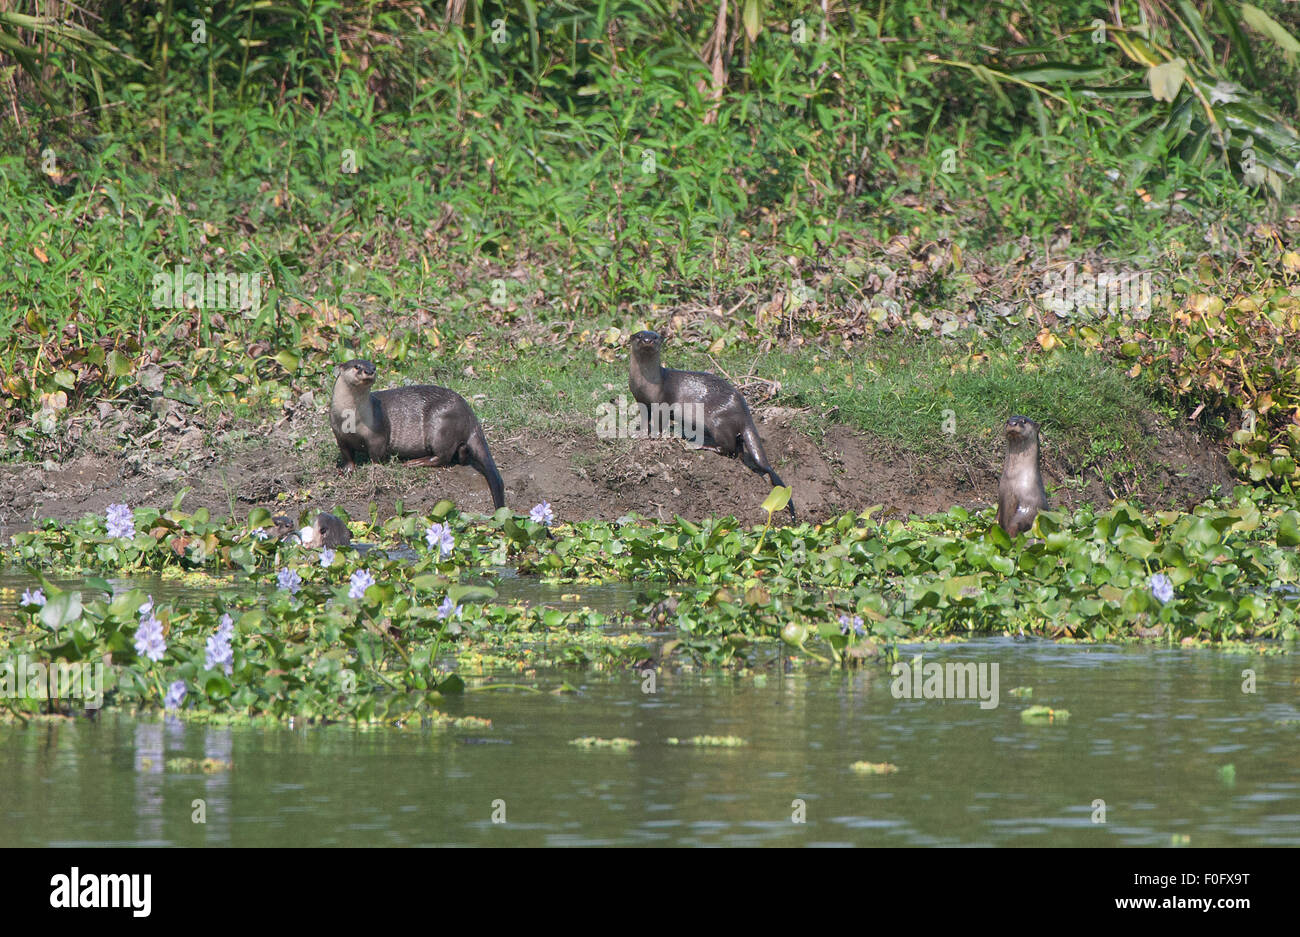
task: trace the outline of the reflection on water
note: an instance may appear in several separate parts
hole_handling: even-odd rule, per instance
[[[494,727],[471,732],[359,731],[346,727],[256,729],[131,719],[106,713],[97,721],[0,726],[0,759],[8,767],[0,795],[0,844],[399,845],[1168,845],[1177,833],[1194,845],[1300,845],[1300,664],[1295,657],[988,639],[967,644],[905,648],[931,661],[999,664],[999,706],[982,710],[978,700],[894,699],[886,669],[761,677],[660,672],[650,695],[640,673],[542,673],[544,689],[566,680],[580,684],[581,694],[470,693],[447,709],[492,718]],[[626,737],[641,743],[627,752],[579,749],[567,743],[580,736]],[[1070,711],[1067,723],[1027,725],[1020,713],[1033,703]],[[701,735],[743,737],[743,748],[703,748],[666,742]],[[859,776],[848,768],[855,761],[892,762],[899,771],[885,776]],[[233,761],[233,770],[206,774],[174,759]],[[1254,671],[1255,693],[1243,692],[1244,670]],[[1032,697],[1011,697],[1012,687],[1033,687]]]

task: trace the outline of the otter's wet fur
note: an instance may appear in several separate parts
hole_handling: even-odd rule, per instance
[[[342,520],[332,513],[322,512],[317,515],[312,524],[300,531],[300,540],[304,546],[315,548],[333,548],[351,545],[351,538],[347,527]]]
[[[354,359],[343,364],[334,385],[330,409],[330,422],[342,456],[342,469],[346,474],[353,470],[357,456],[365,452],[373,462],[383,462],[394,456],[413,465],[432,466],[470,465],[486,478],[495,508],[504,506],[504,486],[480,425],[468,402],[450,389],[432,385],[418,385],[371,392],[377,372],[373,363],[363,359]]]
[[[1006,423],[1007,454],[999,484],[997,522],[1011,538],[1031,528],[1038,512],[1049,508],[1040,468],[1039,437],[1039,425],[1027,417],[1014,415]]]
[[[769,463],[747,403],[737,389],[724,379],[710,373],[667,369],[660,362],[663,338],[653,331],[641,331],[631,337],[630,388],[637,403],[648,406],[654,404],[681,405],[683,415],[689,405],[702,404],[704,429],[703,446],[728,457],[739,458],[752,471],[768,477],[773,485],[784,487],[784,483]],[[793,522],[797,522],[795,506],[792,498],[787,505]]]

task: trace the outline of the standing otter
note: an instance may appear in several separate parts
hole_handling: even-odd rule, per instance
[[[370,392],[377,373],[373,362],[355,358],[342,365],[333,389],[330,411],[331,426],[342,455],[342,468],[345,474],[353,471],[356,455],[364,450],[373,462],[382,462],[394,455],[412,465],[431,466],[470,465],[486,478],[496,509],[504,506],[504,486],[475,413],[461,396],[448,389],[431,385],[420,385]]]
[[[315,548],[332,548],[351,544],[350,533],[342,520],[332,513],[321,512],[311,525],[303,528],[299,534],[301,543],[305,546]]]
[[[769,463],[745,399],[729,382],[710,373],[668,369],[661,366],[660,357],[663,338],[653,331],[641,331],[631,337],[630,388],[637,402],[645,407],[657,404],[680,407],[684,422],[692,411],[703,415],[703,447],[732,458],[739,457],[748,468],[761,475],[766,475],[774,486],[784,487],[784,483]],[[797,523],[795,505],[791,498],[788,507],[793,522]]]
[[[1039,464],[1039,425],[1026,417],[1014,415],[1006,422],[1007,456],[999,486],[997,522],[1011,538],[1031,528],[1037,512],[1049,509]]]

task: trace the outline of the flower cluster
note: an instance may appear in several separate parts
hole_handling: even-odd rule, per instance
[[[369,571],[362,569],[354,572],[350,579],[350,583],[349,598],[358,599],[363,598],[366,590],[370,586],[375,584],[375,580],[373,576]]]
[[[34,606],[43,607],[46,603],[47,599],[42,589],[38,587],[34,590],[25,590],[21,596],[20,605],[25,606]]]
[[[140,606],[139,611],[140,622],[134,644],[136,652],[154,662],[160,661],[167,649],[161,623],[153,612],[153,602],[151,594],[147,601]]]
[[[546,500],[542,500],[541,502],[533,507],[530,513],[530,519],[549,527],[554,522],[554,513],[550,504]]]
[[[222,615],[216,632],[207,639],[206,646],[205,669],[213,670],[219,667],[228,675],[232,674],[233,664],[233,651],[231,645],[234,630],[233,621],[228,613]]]
[[[301,576],[295,571],[286,567],[279,570],[277,577],[278,589],[289,591],[292,595],[297,593],[301,589],[302,581]]]
[[[455,542],[449,525],[434,523],[426,530],[426,540],[431,550],[436,546],[440,549],[440,555],[445,557],[452,552]]]
[[[135,533],[134,521],[132,512],[128,505],[123,503],[110,505],[107,509],[106,516],[107,536],[117,538],[129,538],[134,537]]]
[[[854,616],[851,618],[847,615],[841,614],[838,619],[840,626],[841,634],[848,635],[851,629],[855,635],[860,637],[865,635],[866,631],[862,617]]]
[[[1149,584],[1150,591],[1155,598],[1163,604],[1172,600],[1174,596],[1174,590],[1172,582],[1166,574],[1156,573],[1150,577]]]

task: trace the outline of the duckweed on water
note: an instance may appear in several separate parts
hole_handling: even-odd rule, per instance
[[[850,765],[850,770],[857,774],[871,776],[876,776],[896,773],[898,770],[897,766],[889,763],[871,763],[863,761],[859,761]]]
[[[668,738],[665,742],[669,745],[676,746],[680,745],[702,747],[735,748],[745,746],[749,743],[745,739],[735,736],[696,736],[684,740],[673,737]]]
[[[1021,712],[1022,722],[1035,725],[1045,725],[1062,723],[1068,720],[1070,715],[1069,711],[1061,709],[1054,709],[1044,706],[1033,706]]]
[[[636,746],[640,743],[635,740],[618,737],[611,739],[606,739],[588,736],[570,740],[569,745],[586,749],[601,749],[625,751]]]
[[[148,710],[168,703],[174,711],[377,724],[428,725],[445,696],[489,688],[473,675],[508,668],[527,677],[540,666],[729,666],[742,671],[789,656],[794,666],[889,665],[900,641],[959,639],[976,633],[1033,634],[1067,640],[1154,640],[1233,647],[1249,641],[1294,640],[1300,615],[1300,564],[1294,542],[1294,502],[1238,489],[1233,499],[1183,512],[1146,513],[1122,501],[1107,510],[1041,513],[1032,536],[1011,542],[989,517],[959,508],[932,517],[881,521],[870,511],[792,527],[743,530],[733,518],[657,523],[631,516],[612,523],[547,524],[501,510],[486,518],[470,518],[443,501],[427,516],[399,515],[382,524],[351,524],[354,539],[376,547],[338,550],[327,567],[315,550],[253,534],[270,528],[270,515],[258,509],[244,522],[214,521],[206,511],[135,509],[132,536],[108,537],[104,515],[65,525],[49,520],[0,549],[0,566],[25,568],[34,579],[18,612],[0,625],[0,648],[6,659],[103,664],[105,705]],[[499,602],[494,585],[497,570],[509,567],[556,582],[632,581],[643,589],[640,608],[610,613]],[[104,577],[146,573],[199,577],[195,594],[155,604],[138,588],[116,595]],[[5,694],[8,709],[28,715],[46,707],[48,694],[20,688]],[[47,577],[71,570],[87,571],[80,589],[60,589]]]

